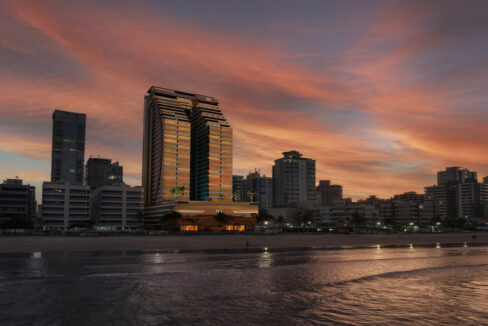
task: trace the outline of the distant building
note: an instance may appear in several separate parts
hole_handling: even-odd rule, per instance
[[[434,209],[434,214],[444,220],[447,219],[456,219],[458,216],[458,203],[457,198],[458,192],[458,188],[456,184],[450,185],[445,184],[438,186],[437,185],[425,187],[425,202],[432,202],[432,206]]]
[[[314,208],[314,226],[329,226],[336,227],[341,224],[352,223],[354,214],[359,213],[365,220],[365,225],[372,227],[376,226],[378,222],[381,223],[381,220],[378,209],[374,205],[358,203],[350,203],[343,201],[336,201],[332,204],[327,206],[322,206]]]
[[[55,110],[52,116],[53,122],[52,150],[51,171],[51,182],[60,183],[68,182],[73,185],[79,184],[83,184],[84,168],[85,135],[86,121],[86,115],[84,114]]]
[[[397,194],[393,196],[394,201],[395,200],[412,201],[419,202],[423,202],[424,200],[424,194],[417,194],[416,192],[410,191],[412,192],[406,192],[402,194]]]
[[[488,184],[488,176],[486,176],[483,178],[483,182],[484,184]]]
[[[232,177],[233,183],[232,187],[233,197],[234,200],[234,195],[236,195],[238,199],[233,201],[242,202],[244,201],[244,197],[243,182],[244,177],[239,175],[233,175]]]
[[[432,206],[426,205],[421,201],[417,200],[392,199],[380,204],[380,216],[383,221],[390,220],[391,224],[397,227],[412,227],[410,226],[425,227],[432,224],[433,214],[434,214]]]
[[[90,186],[93,189],[104,186],[111,185],[117,185],[123,183],[123,167],[119,165],[119,162],[112,163],[110,159],[100,158],[91,156],[88,160],[86,164],[86,184]]]
[[[475,182],[466,182],[458,185],[458,195],[459,203],[458,212],[458,216],[466,219],[483,217],[484,213],[484,207],[488,202],[487,198],[488,194],[488,188],[486,184]]]
[[[320,180],[318,185],[316,189],[316,201],[319,206],[330,206],[333,202],[343,200],[343,189],[341,185],[333,185],[330,180]]]
[[[358,203],[363,204],[372,205],[378,208],[379,208],[380,205],[385,203],[387,200],[379,198],[375,195],[372,195],[365,199],[361,199],[357,201]]]
[[[65,231],[71,228],[78,227],[86,227],[93,224],[90,218],[90,187],[82,185],[73,185],[68,182],[64,183],[57,183],[43,182],[42,205],[42,212],[43,228],[50,230],[54,230]]]
[[[283,158],[275,160],[275,164],[273,167],[273,207],[283,207],[292,206],[302,201],[315,201],[315,160],[307,158],[303,158],[299,152],[295,151],[283,152]]]
[[[18,217],[28,219],[34,224],[36,215],[35,187],[30,185],[24,185],[22,179],[6,179],[0,186],[0,225],[13,219]]]
[[[131,187],[124,184],[113,186],[103,186],[91,191],[92,203],[91,208],[93,221],[97,228],[108,231],[127,230],[136,229],[142,227],[143,193],[143,187]]]
[[[434,214],[444,220],[465,219],[469,219],[486,217],[488,211],[484,208],[488,206],[486,190],[487,188],[484,183],[478,183],[477,177],[477,173],[469,170],[458,167],[448,167],[445,171],[441,171],[437,173],[438,184],[433,186],[425,187],[425,203],[429,203],[434,208]]]
[[[439,186],[447,184],[451,184],[464,183],[471,181],[477,181],[477,173],[470,171],[467,169],[463,169],[459,167],[447,167],[445,171],[441,171],[437,172],[437,185]]]
[[[250,201],[259,203],[259,208],[264,209],[268,209],[273,207],[272,203],[273,197],[273,179],[264,175],[261,175],[259,171],[255,170],[254,172],[250,172],[242,182],[243,186],[243,195],[244,201],[248,202]],[[250,192],[255,193],[252,197],[247,194]]]

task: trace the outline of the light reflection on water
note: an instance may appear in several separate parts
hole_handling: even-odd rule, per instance
[[[428,249],[411,246],[404,248],[390,249],[379,246],[369,249],[278,251],[268,249],[257,252],[221,252],[167,253],[161,252],[35,253],[27,255],[0,255],[0,325],[35,324],[103,325],[220,324],[267,324],[284,325],[291,324],[410,325],[453,324],[480,325],[486,322],[488,307],[488,248],[463,247],[449,248],[432,247]]]

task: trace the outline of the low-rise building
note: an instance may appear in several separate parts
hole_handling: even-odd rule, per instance
[[[0,186],[0,225],[8,222],[17,217],[28,220],[33,224],[35,223],[36,210],[35,191],[35,187],[30,185],[24,185],[22,179],[6,179]]]
[[[256,223],[256,217],[259,212],[259,207],[257,203],[241,202],[233,202],[224,198],[223,200],[205,201],[187,201],[183,200],[175,201],[169,201],[164,204],[156,206],[148,207],[144,208],[144,226],[147,228],[160,228],[164,223],[164,217],[169,214],[175,212],[180,214],[180,218],[175,223],[181,231],[252,231]],[[218,221],[213,217],[222,212],[228,219],[227,221]]]
[[[392,199],[380,205],[380,216],[383,221],[388,221],[393,225],[399,227],[409,227],[414,226],[423,227],[431,225],[434,215],[433,206],[429,203],[425,204],[421,201],[415,200],[408,200]]]
[[[103,186],[91,191],[92,198],[91,215],[97,228],[108,231],[129,230],[134,230],[140,228],[142,224],[143,196],[143,187],[133,187],[123,184],[115,186]]]
[[[352,203],[344,201],[334,201],[331,205],[318,207],[314,211],[314,225],[319,226],[338,226],[339,224],[352,223],[354,214],[359,214],[363,217],[365,221],[364,225],[371,227],[378,225],[381,221],[378,210],[374,205],[359,203]]]
[[[320,180],[318,185],[316,189],[316,199],[318,206],[330,206],[333,201],[342,200],[343,198],[343,189],[341,185],[331,184],[331,180]]]
[[[92,225],[90,217],[90,187],[82,185],[75,185],[68,182],[64,183],[59,183],[43,182],[42,205],[42,212],[43,228],[47,230],[54,230],[65,231],[72,228],[81,227],[86,227]]]

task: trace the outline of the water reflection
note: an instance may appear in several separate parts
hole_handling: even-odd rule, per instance
[[[274,255],[270,253],[266,251],[259,255],[258,264],[259,268],[268,268],[272,266],[273,256]]]
[[[276,251],[270,248],[260,252],[177,253],[151,252],[37,254],[0,257],[0,321],[4,324],[56,324],[83,325],[130,324],[138,325],[183,324],[213,325],[218,324],[381,324],[385,325],[432,324],[482,324],[488,307],[488,249],[460,245],[456,248],[420,248],[412,245],[401,248],[390,249],[379,246],[367,249]]]

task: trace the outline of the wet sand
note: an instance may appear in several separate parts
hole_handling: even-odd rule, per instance
[[[272,249],[285,248],[303,248],[307,247],[324,248],[350,247],[387,246],[419,245],[452,244],[488,244],[488,233],[480,232],[471,233],[406,234],[291,234],[269,235],[228,234],[216,235],[172,235],[150,236],[115,236],[85,237],[63,236],[0,236],[0,253],[31,252],[37,251],[46,252],[73,251],[115,251],[132,250],[139,251],[190,250],[245,249],[249,242],[249,248],[268,248]],[[471,238],[476,234],[476,239]]]

